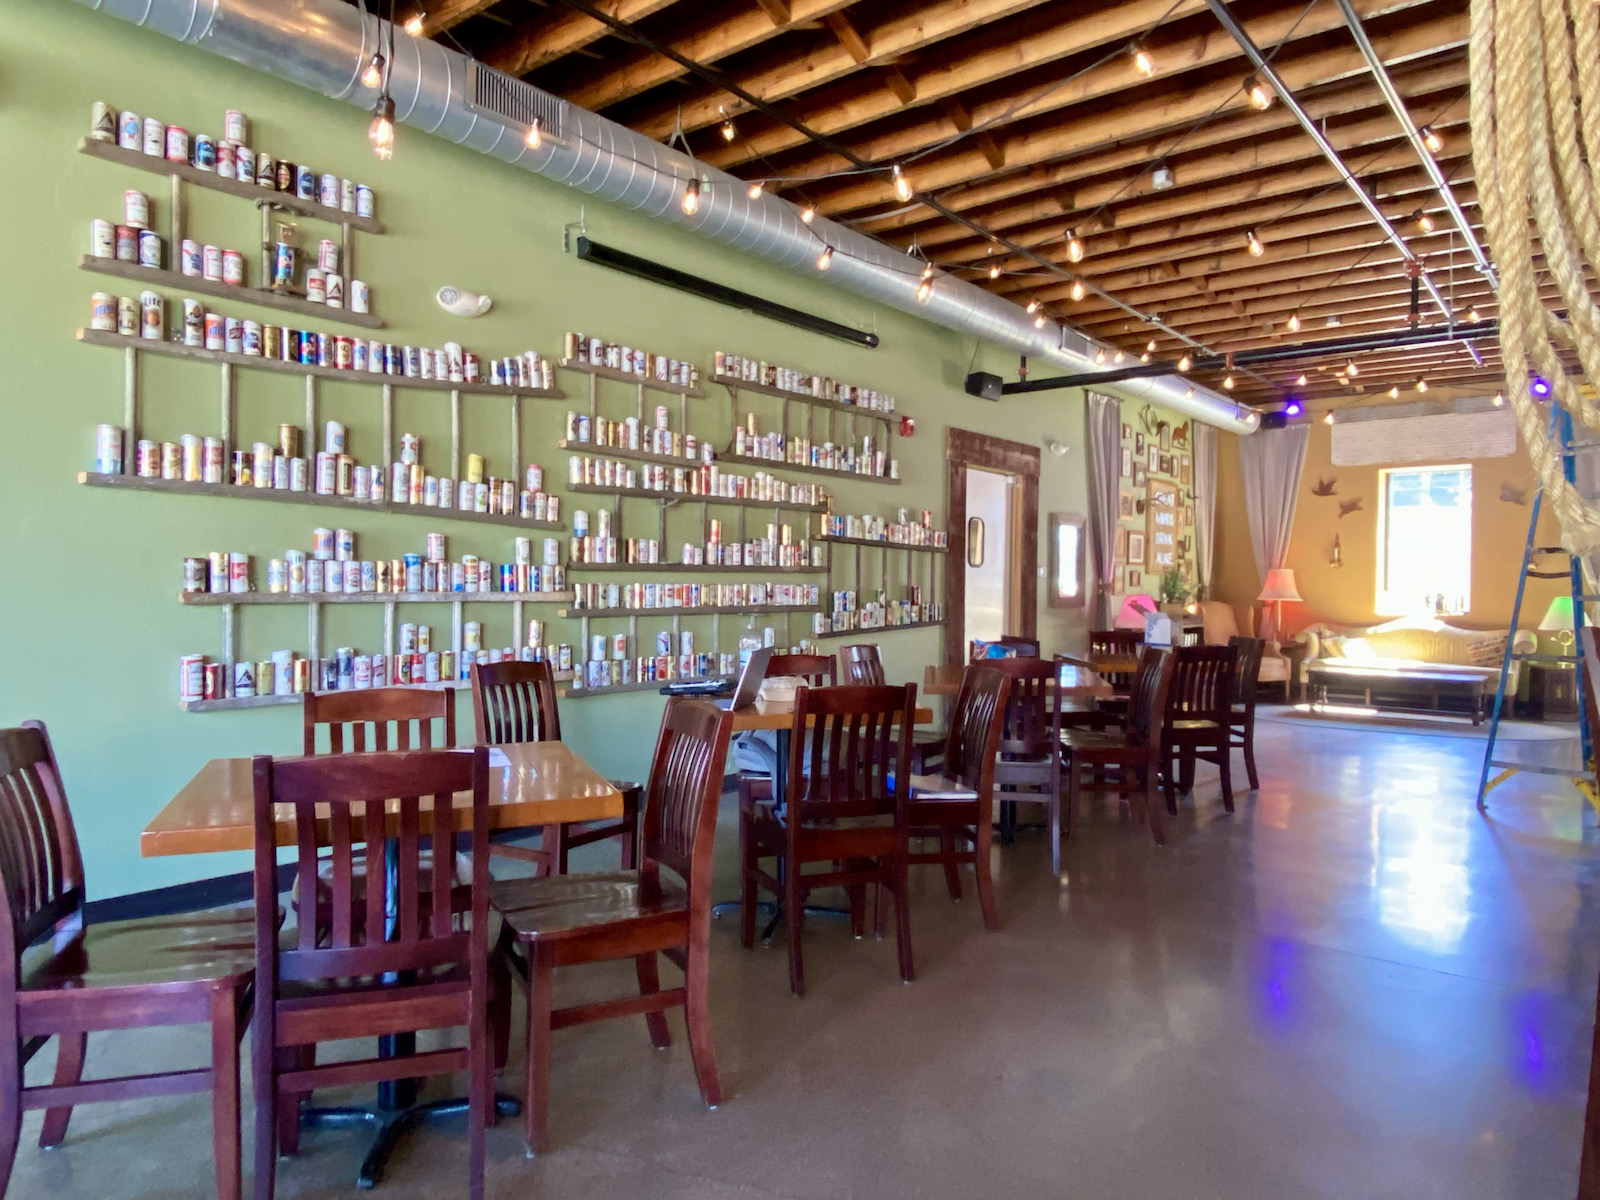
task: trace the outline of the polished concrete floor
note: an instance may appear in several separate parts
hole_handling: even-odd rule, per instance
[[[1501,1198],[1567,1200],[1573,1195],[1600,947],[1594,815],[1565,782],[1523,775],[1498,789],[1487,820],[1473,809],[1480,741],[1275,723],[1261,727],[1262,790],[1225,815],[1210,772],[1159,850],[1115,805],[1094,808],[1055,881],[1036,833],[996,852],[1002,931],[985,934],[974,902],[951,904],[935,870],[918,879],[913,909],[918,981],[898,983],[892,940],[852,942],[844,924],[815,919],[807,927],[808,996],[788,996],[781,929],[770,947],[742,952],[731,916],[715,925],[714,1025],[726,1103],[709,1114],[699,1103],[684,1043],[653,1053],[637,1019],[559,1033],[554,1049],[552,1153],[528,1161],[514,1121],[489,1133],[489,1195],[597,1200],[953,1197],[1235,1200]],[[37,1150],[38,1115],[30,1115],[10,1197],[202,1197],[210,1191],[208,1106],[201,1098],[80,1108],[63,1149]],[[464,1195],[465,1147],[460,1121],[443,1122],[411,1139],[377,1193],[396,1199]],[[349,1197],[366,1134],[318,1130],[279,1172],[280,1197]],[[90,1071],[198,1055],[202,1039],[187,1033],[100,1037],[91,1043]],[[557,981],[567,996],[632,985],[632,972],[603,969]],[[731,894],[734,835],[725,819],[718,849],[718,894]]]

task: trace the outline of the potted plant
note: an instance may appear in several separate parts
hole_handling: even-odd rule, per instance
[[[1176,619],[1182,619],[1185,614],[1185,609],[1191,590],[1181,569],[1175,566],[1162,573],[1160,577],[1158,589],[1164,614]]]

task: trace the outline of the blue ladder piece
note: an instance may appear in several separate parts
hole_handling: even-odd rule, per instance
[[[1592,783],[1591,759],[1592,745],[1586,705],[1588,684],[1583,667],[1583,643],[1581,633],[1585,618],[1584,602],[1600,600],[1600,595],[1584,593],[1581,562],[1578,557],[1558,548],[1543,548],[1536,546],[1536,533],[1543,500],[1542,483],[1533,496],[1528,534],[1493,708],[1477,796],[1477,808],[1486,811],[1488,791],[1516,772],[1565,777]],[[1574,770],[1495,758],[1494,751],[1502,718],[1508,680],[1513,661],[1574,663],[1583,769]],[[1554,553],[1566,554],[1569,561],[1567,573],[1571,587],[1574,634],[1574,654],[1562,655],[1514,652],[1513,644],[1524,600],[1528,577],[1556,578],[1554,573],[1532,569],[1534,556]],[[1564,479],[1576,483],[1575,457],[1578,452],[1600,445],[1594,441],[1574,443],[1571,414],[1552,403],[1551,432],[1560,437]],[[1500,771],[1491,780],[1490,770]]]

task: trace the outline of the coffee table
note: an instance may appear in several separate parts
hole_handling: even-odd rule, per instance
[[[1367,707],[1403,712],[1428,713],[1444,712],[1468,716],[1475,727],[1484,719],[1492,678],[1484,673],[1425,668],[1397,670],[1366,664],[1324,663],[1312,663],[1306,670],[1311,693],[1310,709],[1315,712],[1329,703],[1330,696],[1358,696]],[[1465,715],[1446,708],[1440,702],[1446,699],[1464,700],[1468,706]]]

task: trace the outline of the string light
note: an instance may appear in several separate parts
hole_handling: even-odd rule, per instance
[[[803,223],[809,225],[814,221],[816,214],[816,210],[815,206],[811,204],[807,204],[801,211],[800,216]]]
[[[1274,99],[1274,92],[1253,75],[1245,79],[1244,86],[1250,104],[1259,111],[1264,111],[1272,106]]]
[[[1026,310],[1030,315],[1038,311],[1040,307],[1040,303],[1036,300],[1031,300],[1026,307]]]
[[[1106,352],[1104,348],[1098,348],[1094,360],[1097,365],[1103,365],[1106,360]]]
[[[376,90],[382,85],[385,61],[382,54],[375,53],[370,60],[361,78],[362,85],[369,89]]]
[[[542,139],[542,118],[535,116],[525,136],[525,145],[531,149],[539,149]]]
[[[1333,411],[1329,410],[1325,415],[1323,419],[1323,424],[1330,426],[1334,425],[1335,419]]]
[[[1152,338],[1147,342],[1146,351],[1153,354],[1157,348],[1156,340]]]
[[[694,215],[698,209],[701,192],[701,184],[699,178],[692,178],[687,183],[681,201],[681,207],[683,212],[688,215]]]
[[[751,184],[747,190],[748,197],[752,200],[757,200],[763,195],[764,189],[764,184],[758,181]]]
[[[1000,268],[996,265],[992,265],[988,273],[990,280],[997,280],[1000,276]]]
[[[1426,148],[1435,155],[1439,154],[1444,148],[1444,142],[1442,136],[1429,126],[1424,126],[1419,132]]]
[[[902,203],[910,202],[913,195],[913,189],[908,178],[902,171],[900,165],[896,164],[892,167],[894,191],[897,197]]]
[[[729,117],[725,117],[720,129],[721,135],[725,142],[731,142],[735,140],[736,134],[736,129],[733,120]]]
[[[1134,69],[1140,76],[1151,77],[1155,69],[1155,61],[1148,51],[1141,43],[1135,42],[1131,48],[1131,62]]]
[[[1086,294],[1086,287],[1082,280],[1074,280],[1070,290],[1071,299],[1075,302],[1083,300]]]
[[[1185,399],[1193,399],[1195,395],[1195,389],[1192,387],[1188,387],[1185,393]]]
[[[824,249],[818,257],[816,264],[817,269],[824,272],[830,268],[834,253],[834,248],[830,245],[825,245]]]
[[[1222,385],[1225,389],[1232,390],[1235,385],[1234,377],[1230,374],[1224,378]]]
[[[404,23],[403,28],[406,33],[413,37],[419,37],[423,34],[424,20],[424,14],[419,10],[408,18]]]
[[[1180,372],[1185,372],[1189,371],[1192,365],[1192,358],[1186,353],[1178,359],[1177,367]]]
[[[1469,310],[1468,317],[1469,322],[1476,323],[1481,320],[1479,312],[1475,307],[1474,309]]]
[[[917,291],[917,300],[921,303],[926,303],[930,298],[933,286],[931,278],[925,273],[919,284]]]
[[[1297,376],[1296,385],[1302,387],[1306,386],[1308,382],[1308,377],[1304,374]]]
[[[1265,248],[1263,244],[1260,240],[1255,230],[1249,230],[1246,235],[1247,241],[1247,247],[1251,256],[1256,257],[1260,257],[1265,253]]]
[[[1041,311],[1036,317],[1034,323],[1035,327],[1041,329],[1046,325],[1046,314]]]
[[[1395,386],[1390,389],[1388,394],[1391,399],[1398,399],[1400,394],[1400,390],[1398,386]]]
[[[1084,256],[1085,250],[1083,243],[1074,230],[1069,230],[1066,239],[1066,251],[1069,261],[1073,263],[1081,262]]]
[[[929,281],[933,278],[934,270],[933,263],[929,262],[925,266],[922,272],[921,279],[924,281]],[[1033,307],[1038,307],[1036,301]]]
[[[1113,364],[1121,364],[1126,357],[1124,352],[1120,349],[1118,349],[1113,356]]]
[[[393,121],[395,109],[392,99],[381,95],[374,108],[368,135],[375,156],[381,160],[388,160],[393,156],[395,134]]]
[[[1424,378],[1418,378],[1416,385],[1416,390],[1420,393],[1426,393],[1429,389],[1428,381]]]
[[[1351,377],[1357,377],[1360,373],[1358,365],[1353,359],[1347,363],[1346,374]]]
[[[1418,212],[1416,224],[1422,233],[1431,233],[1435,228],[1435,223],[1430,215],[1425,212]]]
[[[1286,327],[1289,332],[1296,333],[1300,331],[1301,327],[1301,321],[1296,312],[1290,316],[1286,322]]]
[[[1151,361],[1151,355],[1148,351],[1140,355],[1140,362],[1147,364]]]
[[[1492,399],[1492,404],[1496,407],[1503,406],[1505,401],[1504,396],[1502,392],[1497,391]]]

